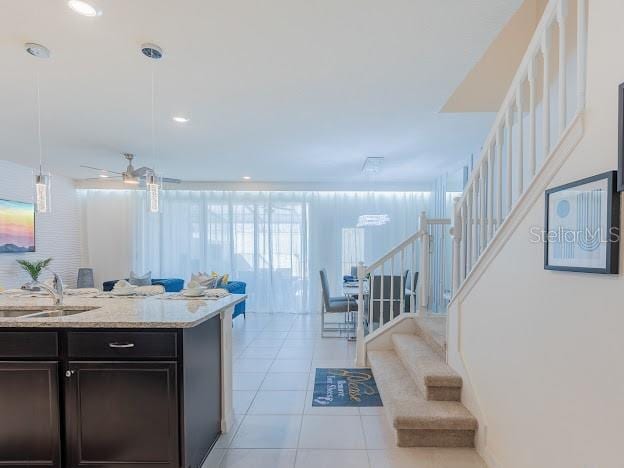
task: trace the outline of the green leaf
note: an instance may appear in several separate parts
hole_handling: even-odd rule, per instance
[[[37,281],[42,272],[51,262],[53,258],[48,258],[46,259],[32,262],[25,260],[17,260],[17,262],[29,275],[33,281]]]

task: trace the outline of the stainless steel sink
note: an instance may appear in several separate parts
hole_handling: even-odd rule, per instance
[[[31,311],[21,310],[17,310],[1,309],[0,312],[0,318],[12,318],[19,317],[34,313]]]
[[[9,318],[15,318],[19,317],[24,318],[35,318],[60,317],[73,315],[96,309],[96,306],[74,306],[63,305],[59,306],[12,306],[0,308],[0,317]]]

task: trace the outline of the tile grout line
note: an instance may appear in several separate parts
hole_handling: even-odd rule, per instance
[[[299,429],[298,433],[296,446],[295,457],[293,465],[293,468],[296,468],[298,459],[299,457],[299,448],[303,423],[303,415],[305,411],[305,407],[307,398],[307,392],[304,397],[304,404],[302,410],[302,414],[298,417],[300,417]],[[317,346],[315,342],[314,347]],[[307,387],[307,381],[306,383],[306,389]]]

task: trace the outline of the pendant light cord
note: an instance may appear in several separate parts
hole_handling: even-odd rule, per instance
[[[154,176],[156,171],[155,167],[156,167],[155,141],[155,96],[155,91],[154,62],[152,59],[151,70],[151,133],[152,159],[154,162]]]
[[[42,173],[42,164],[43,160],[42,149],[41,121],[41,113],[40,90],[40,82],[39,71],[36,74],[36,90],[37,112],[37,128],[38,138],[39,158],[39,162],[40,176]]]

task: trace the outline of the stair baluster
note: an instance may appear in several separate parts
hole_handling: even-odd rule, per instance
[[[550,156],[552,150],[556,148],[568,127],[585,108],[587,24],[587,0],[550,0],[546,6],[542,17],[498,113],[493,126],[483,146],[481,155],[459,201],[455,207],[454,223],[464,223],[466,229],[453,229],[459,245],[453,252],[462,258],[453,262],[453,267],[461,269],[459,273],[454,275],[457,291],[475,269],[483,253],[496,237],[499,230],[533,182],[538,169],[537,143],[540,142],[540,167]],[[575,115],[569,119],[567,106],[568,90],[567,74],[570,63],[576,59],[576,87],[577,105]],[[566,35],[569,17],[568,9],[576,7],[577,26],[576,58],[568,54],[569,46]],[[528,122],[527,181],[524,177],[524,103],[523,88],[528,81]],[[555,132],[551,132],[551,88],[556,85],[558,89],[557,127]],[[554,24],[558,25],[558,53],[557,74],[553,73],[555,65],[552,61]],[[541,96],[538,96],[537,59],[541,54],[543,64],[541,79]],[[538,110],[541,114],[541,129],[537,130]],[[514,126],[518,128],[514,136]],[[514,138],[519,139],[514,146]]]

